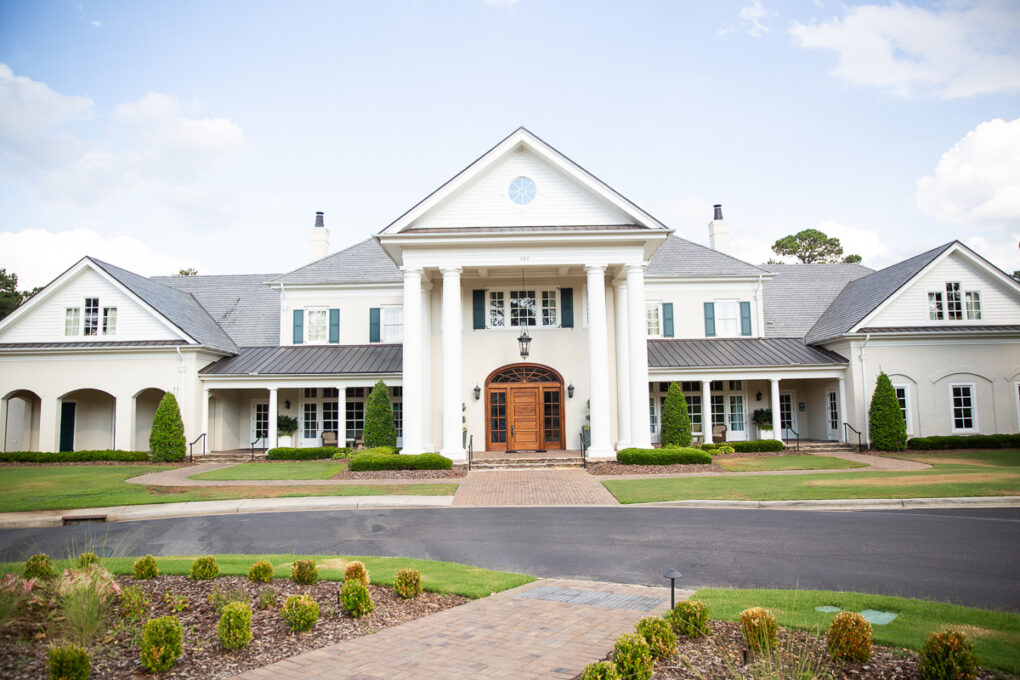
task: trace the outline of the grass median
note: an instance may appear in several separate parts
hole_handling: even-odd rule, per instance
[[[800,470],[845,469],[868,467],[866,464],[833,457],[805,454],[789,454],[791,455],[740,457],[715,460],[717,464],[729,471],[757,471]]]
[[[603,481],[604,486],[623,504],[680,500],[801,500],[994,496],[1020,495],[1020,450],[926,453],[922,455],[900,454],[896,456],[933,464],[932,470],[914,471],[874,471],[760,476],[634,479]]]
[[[230,467],[197,474],[188,478],[198,480],[225,481],[304,480],[316,480],[329,479],[347,468],[346,462],[322,461],[277,462],[241,463]]]
[[[454,494],[458,485],[443,483],[387,484],[350,484],[301,486],[175,487],[157,487],[126,483],[126,479],[149,473],[170,470],[173,466],[106,465],[100,466],[75,465],[71,466],[4,466],[0,472],[0,512],[12,512],[42,510],[63,510],[115,506],[169,503],[174,502],[308,496],[436,495],[447,496]]]
[[[817,612],[815,608],[821,606],[835,606],[845,611],[860,612],[868,609],[896,613],[896,618],[887,625],[872,625],[873,637],[876,643],[919,650],[931,632],[949,627],[964,631],[974,644],[975,656],[979,664],[1016,673],[1020,668],[1020,615],[916,599],[833,591],[809,590],[732,589],[702,588],[690,598],[701,601],[708,607],[710,618],[737,622],[740,611],[758,605],[771,610],[780,625],[825,633],[835,613]]]

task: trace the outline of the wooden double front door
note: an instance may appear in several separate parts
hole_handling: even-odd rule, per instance
[[[563,415],[562,382],[556,373],[543,367],[536,367],[516,365],[495,372],[486,385],[486,399],[487,411],[486,434],[486,450],[527,451],[538,451],[563,448]]]

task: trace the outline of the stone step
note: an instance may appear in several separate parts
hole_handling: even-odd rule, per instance
[[[582,458],[551,458],[547,459],[489,459],[473,461],[471,465],[471,469],[498,469],[503,470],[516,469],[520,470],[527,469],[572,468],[582,468],[584,464]]]

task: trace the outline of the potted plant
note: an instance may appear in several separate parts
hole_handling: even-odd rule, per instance
[[[752,415],[752,421],[759,431],[764,432],[771,432],[773,428],[772,417],[772,412],[771,408],[763,408],[761,409],[756,409]]]
[[[277,420],[278,446],[283,447],[293,447],[293,441],[292,435],[296,432],[298,426],[298,422],[296,418],[283,414],[279,414]]]

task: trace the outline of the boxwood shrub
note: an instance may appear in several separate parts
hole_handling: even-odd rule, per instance
[[[296,448],[295,447],[278,447],[269,450],[267,454],[268,459],[273,460],[302,460],[325,459],[333,458],[337,459],[349,457],[351,452],[350,448],[328,447]]]
[[[126,462],[140,462],[149,461],[149,453],[144,451],[100,450],[86,450],[84,451],[47,452],[24,451],[18,452],[8,452],[0,454],[0,462],[31,462],[42,463],[75,462],[111,461]]]
[[[738,453],[761,452],[777,452],[781,451],[785,448],[783,442],[773,439],[764,439],[762,440],[742,441],[726,442],[730,446]]]
[[[989,449],[1020,448],[1020,434],[1002,434],[982,435],[933,436],[912,438],[907,441],[907,448],[914,450],[972,449]]]
[[[353,456],[348,465],[349,471],[406,470],[452,470],[452,461],[437,453],[426,453],[415,455],[406,454],[397,455],[386,453],[364,452]]]
[[[617,459],[621,464],[630,465],[659,465],[682,464],[710,464],[712,460],[712,455],[703,450],[691,448],[678,448],[667,447],[659,449],[650,449],[630,448],[621,450],[617,454]]]

